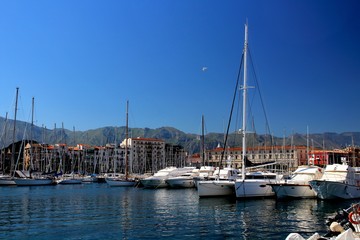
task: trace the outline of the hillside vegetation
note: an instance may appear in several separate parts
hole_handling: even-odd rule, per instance
[[[105,127],[84,131],[74,131],[60,128],[54,129],[48,129],[35,126],[31,129],[31,124],[17,120],[16,127],[15,141],[33,138],[36,142],[53,144],[56,143],[65,143],[69,145],[81,144],[98,145],[104,145],[107,143],[120,143],[125,137],[125,127]],[[200,151],[200,134],[188,134],[172,127],[162,127],[157,129],[143,128],[129,128],[129,136],[134,138],[139,137],[163,139],[166,143],[183,146],[185,150],[192,154]],[[320,147],[325,146],[326,149],[342,148],[351,145],[359,145],[360,139],[360,132],[347,132],[345,133],[321,133],[309,134],[309,146]],[[305,135],[301,134],[294,134],[285,138],[273,137],[266,135],[251,134],[248,138],[249,140],[248,146],[268,145],[292,145],[290,144],[307,146],[307,139]],[[12,143],[13,129],[14,120],[6,120],[0,116],[0,124],[1,148],[5,147]],[[205,135],[205,145],[206,149],[212,149],[219,145],[223,147],[224,139],[224,134],[220,133],[209,133]],[[227,146],[241,146],[241,135],[233,133],[228,136]]]

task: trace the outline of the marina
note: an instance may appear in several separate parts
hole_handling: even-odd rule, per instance
[[[357,5],[329,4],[326,11],[319,3],[274,4],[234,3],[191,2],[166,4],[112,2],[108,3],[74,3],[70,9],[67,3],[47,3],[39,8],[21,4],[3,4],[4,26],[2,73],[2,99],[11,99],[9,89],[17,89],[9,117],[2,103],[0,108],[6,117],[0,117],[0,239],[62,239],[71,240],[104,239],[208,239],[356,240],[360,238],[360,137],[356,113],[357,93],[353,91],[358,73],[356,53],[357,47]],[[29,92],[40,100],[35,110],[35,97],[31,97],[31,114],[27,117],[26,103],[30,104]],[[194,126],[201,115],[201,137]],[[126,115],[121,114],[123,102],[126,102]],[[129,101],[124,98],[131,98],[133,112],[129,112]],[[337,118],[339,112],[347,113],[346,117]],[[243,37],[240,24],[245,20]],[[335,98],[327,97],[332,92],[337,93]],[[209,122],[205,127],[204,114]],[[300,10],[306,10],[306,19]]]
[[[303,237],[310,236],[316,232],[323,234],[329,230],[324,221],[329,217],[333,215],[336,210],[347,207],[353,202],[349,200],[339,201],[325,201],[317,199],[300,199],[284,201],[280,201],[275,198],[267,199],[244,199],[238,200],[226,197],[212,198],[199,198],[195,188],[177,189],[161,188],[157,189],[135,188],[114,188],[104,183],[19,187],[0,187],[1,202],[0,209],[2,217],[0,221],[0,239],[170,239],[182,239],[186,238],[203,239],[284,239],[292,232],[300,233]]]

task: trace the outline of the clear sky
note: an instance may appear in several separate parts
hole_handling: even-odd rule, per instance
[[[305,133],[308,126],[310,133],[360,131],[360,0],[273,0],[153,0],[117,0],[95,1],[91,0],[29,1],[3,0],[0,4],[0,115],[5,117],[7,111],[13,119],[16,87],[19,87],[18,119],[31,122],[31,97],[35,98],[35,124],[50,129],[64,125],[66,129],[86,130],[109,126],[125,126],[126,99],[130,102],[129,119],[130,127],[151,128],[171,126],[187,133],[201,133],[201,114],[205,116],[206,132],[223,132],[228,119],[244,41],[244,25],[247,19],[249,27],[249,45],[272,134],[279,136],[293,132]],[[205,65],[207,70],[201,71]]]

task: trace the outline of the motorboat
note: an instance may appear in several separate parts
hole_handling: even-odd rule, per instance
[[[133,178],[125,178],[127,177],[123,174],[116,174],[112,175],[107,175],[105,178],[106,183],[111,187],[132,187],[136,185],[137,181]]]
[[[360,198],[360,168],[352,167],[344,163],[342,164],[335,164],[327,165],[321,178],[317,180],[311,180],[309,183],[314,190],[318,198],[323,199],[351,199]]]
[[[269,184],[272,188],[277,198],[316,198],[316,194],[311,186],[310,187],[309,181],[319,179],[323,176],[323,169],[319,167],[311,165],[304,165],[298,167],[292,174],[289,179],[285,179],[274,183]]]
[[[282,179],[282,175],[273,172],[259,171],[254,172],[249,172],[245,174],[245,178],[240,178],[235,181],[235,186],[236,198],[246,198],[267,197],[274,197],[275,193],[270,185],[271,184],[276,182]]]
[[[81,184],[83,179],[83,176],[73,173],[69,173],[71,174],[63,174],[57,181],[58,184]]]
[[[140,180],[141,184],[146,188],[164,188],[168,187],[168,183],[166,181],[168,178],[173,177],[179,176],[184,173],[189,171],[189,168],[166,167],[166,168],[160,170],[154,174],[155,175]]]
[[[215,167],[211,166],[201,166],[198,172],[198,175],[193,177],[195,187],[197,188],[197,185],[198,181],[202,181],[207,180],[212,177],[215,170]]]
[[[239,176],[240,171],[235,168],[228,167],[221,169],[217,169],[214,173],[215,179],[204,180],[200,181],[197,182],[197,188],[198,196],[201,197],[207,197],[230,196],[235,196],[235,181]]]
[[[166,181],[166,182],[169,186],[169,188],[193,188],[195,187],[194,176],[197,176],[198,174],[198,169],[194,169],[190,172],[186,172],[180,175],[181,176],[169,177]],[[190,168],[189,170],[191,170]]]
[[[83,183],[96,183],[98,182],[98,178],[96,174],[89,174],[91,175],[87,175],[83,177],[82,182]]]

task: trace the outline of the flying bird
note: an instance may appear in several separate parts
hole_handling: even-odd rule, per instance
[[[207,70],[207,67],[202,67],[202,70],[203,72]]]

